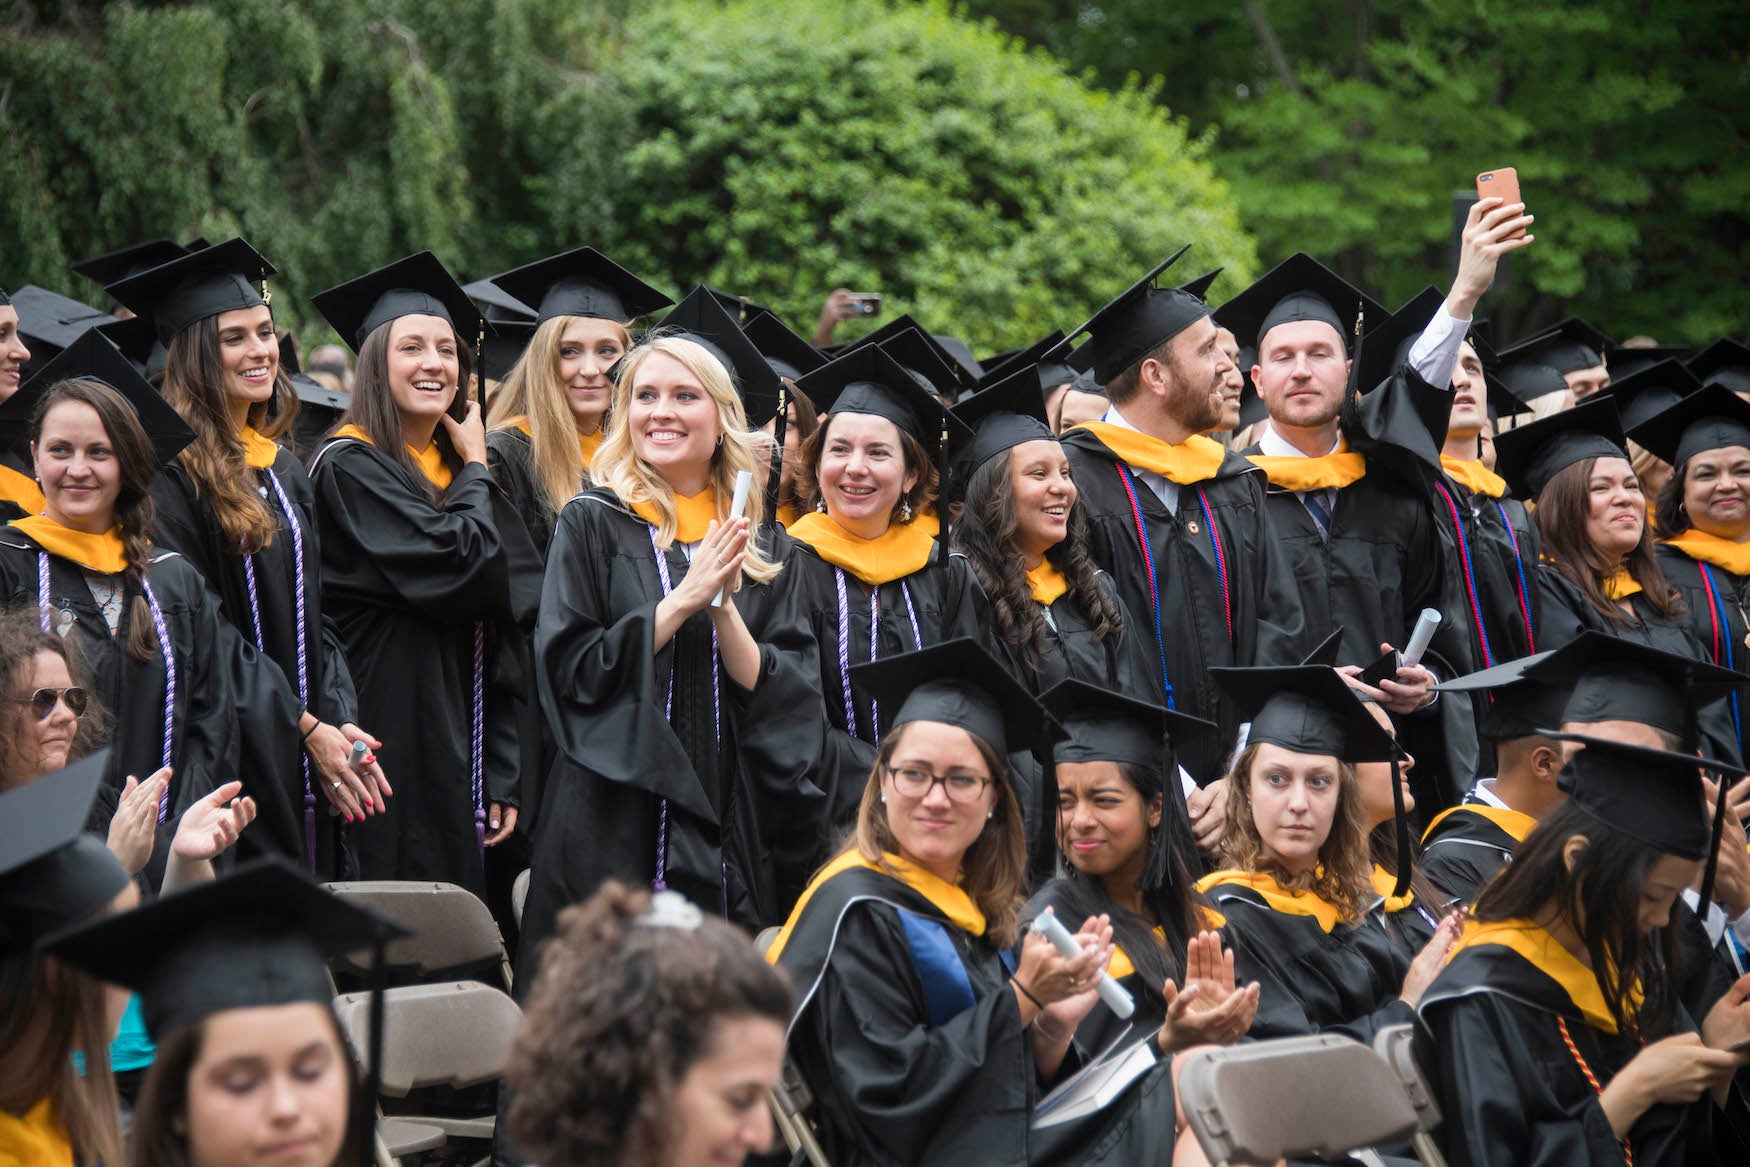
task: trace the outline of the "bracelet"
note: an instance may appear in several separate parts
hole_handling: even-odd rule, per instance
[[[1048,1028],[1041,1024],[1043,1017],[1042,1009],[1031,1025],[1035,1029],[1049,1041],[1055,1044],[1068,1044],[1073,1038],[1073,1032],[1066,1035],[1053,1034]]]
[[[301,745],[307,743],[308,739],[323,723],[318,719],[316,719],[310,729],[302,734],[300,741]]]
[[[1042,1011],[1045,1007],[1043,1003],[1033,994],[1028,989],[1017,977],[1012,977],[1010,983],[1021,992],[1024,997]]]

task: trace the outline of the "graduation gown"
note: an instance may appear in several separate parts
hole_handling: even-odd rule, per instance
[[[1111,691],[1129,694],[1147,693],[1157,688],[1158,659],[1153,655],[1152,633],[1147,633],[1123,601],[1111,576],[1104,571],[1097,571],[1097,587],[1117,606],[1124,626],[1122,632],[1102,640],[1095,635],[1088,613],[1070,592],[1042,606],[1046,621],[1043,650],[1030,642],[1014,646],[1001,636],[989,637],[1012,674],[1037,696],[1066,679],[1080,680]]]
[[[1074,426],[1061,439],[1079,490],[1078,502],[1087,522],[1090,554],[1112,577],[1127,609],[1142,624],[1145,642],[1157,651],[1149,699],[1164,699],[1158,658],[1164,656],[1175,709],[1216,722],[1220,732],[1186,750],[1180,760],[1199,782],[1215,778],[1242,718],[1209,677],[1210,667],[1287,665],[1299,662],[1307,648],[1298,588],[1265,510],[1265,476],[1238,454],[1227,453],[1210,479],[1181,488],[1175,514],[1091,430]],[[1139,532],[1139,514],[1147,546],[1146,562]],[[1153,635],[1158,593],[1159,639]]]
[[[1408,891],[1401,901],[1391,895],[1396,878],[1380,865],[1375,865],[1373,879],[1376,895],[1367,912],[1367,919],[1382,931],[1401,955],[1411,961],[1433,937],[1438,928],[1441,916],[1451,908],[1439,903],[1425,904]]]
[[[357,723],[357,703],[350,672],[337,635],[323,617],[320,535],[315,519],[313,489],[304,467],[290,451],[281,448],[269,470],[249,469],[277,529],[269,546],[251,556],[254,596],[244,558],[227,547],[218,521],[180,461],[166,465],[153,483],[155,542],[178,553],[201,574],[218,596],[220,613],[242,637],[260,650],[264,666],[277,671],[295,706],[290,726],[261,726],[258,709],[240,705],[240,775],[258,807],[258,821],[238,840],[239,854],[273,853],[307,864],[306,809],[315,828],[319,871],[334,872],[334,816],[313,784],[322,782],[321,774],[308,768],[296,723],[305,709],[329,725]],[[288,517],[280,491],[292,510]],[[300,676],[308,699],[300,694]]]
[[[814,1095],[824,1149],[836,1167],[965,1163],[990,1164],[1147,1163],[1168,1161],[1175,1134],[1169,1062],[1162,1060],[1105,1110],[1044,1132],[1030,1130],[1032,1112],[1044,1090],[1002,952],[983,936],[984,921],[967,899],[936,879],[906,881],[840,857],[810,886],[768,956],[789,975],[800,999],[787,1036],[789,1053]]]
[[[1306,891],[1293,896],[1273,889],[1265,892],[1236,879],[1240,872],[1214,872],[1198,884],[1226,919],[1227,934],[1233,938],[1237,981],[1259,981],[1261,1002],[1250,1035],[1257,1038],[1295,1036],[1334,1030],[1370,1045],[1378,1029],[1411,1021],[1414,1011],[1398,998],[1411,959],[1400,951],[1380,923],[1366,915],[1354,924],[1342,924],[1330,907]]]
[[[1449,567],[1441,610],[1467,630],[1467,652],[1462,662],[1468,672],[1527,656],[1543,648],[1540,631],[1541,594],[1534,579],[1541,552],[1541,536],[1521,500],[1471,489],[1449,472],[1435,485],[1434,510]],[[1495,480],[1476,478],[1477,463],[1452,468],[1496,490]],[[1478,718],[1486,709],[1486,702],[1477,702]]]
[[[175,699],[170,708],[170,764],[174,767],[167,814],[154,849],[153,870],[161,871],[166,848],[181,812],[237,774],[237,708],[262,707],[266,721],[274,711],[289,719],[294,713],[283,686],[266,685],[257,653],[220,614],[218,601],[199,573],[177,553],[155,552],[145,571],[162,613],[175,667]],[[127,775],[144,780],[164,765],[168,673],[162,653],[156,650],[143,662],[126,653],[137,588],[130,585],[123,596],[120,621],[113,637],[78,563],[49,554],[49,630],[66,638],[81,656],[93,697],[113,716],[110,769],[91,821],[106,828]],[[0,528],[0,595],[9,609],[39,612],[39,545],[16,527]]]
[[[797,714],[817,700],[797,666],[762,644],[759,683],[749,693],[717,666],[710,616],[702,610],[689,617],[660,651],[653,651],[656,609],[664,594],[650,526],[605,488],[587,490],[561,510],[552,544],[533,644],[540,700],[559,751],[534,843],[533,874],[523,924],[524,953],[551,933],[558,911],[589,896],[610,876],[638,886],[661,879],[706,910],[758,927],[778,920],[772,863],[759,826],[764,819],[818,822],[818,794],[806,773],[819,748],[819,717]],[[671,586],[679,586],[690,566],[679,540],[663,552]],[[734,600],[738,608],[763,586],[745,584]]]
[[[1157,1033],[1166,1020],[1166,1007],[1161,985],[1151,984],[1137,969],[1129,953],[1117,946],[1106,970],[1132,997],[1137,1009],[1128,1020],[1118,1018],[1102,1001],[1077,1026],[1075,1044],[1085,1055],[1097,1055],[1129,1031],[1132,1040]],[[1029,899],[1022,912],[1022,920],[1029,923],[1049,906],[1073,933],[1081,925],[1069,903],[1066,878],[1058,877],[1047,882]],[[1181,967],[1183,953],[1169,962],[1169,967]],[[1164,931],[1157,927],[1153,932],[1164,946]],[[1182,981],[1182,971],[1175,978]]]
[[[1543,955],[1536,941],[1548,935],[1522,920],[1523,929],[1472,921],[1451,960],[1421,1000],[1420,1013],[1427,1032],[1418,1036],[1418,1060],[1432,1075],[1444,1121],[1437,1136],[1452,1167],[1493,1167],[1500,1164],[1546,1167],[1624,1162],[1624,1150],[1575,1056],[1575,1050],[1603,1086],[1642,1048],[1636,1036],[1616,1033],[1591,972],[1563,950]],[[1656,1104],[1633,1125],[1628,1139],[1636,1167],[1710,1163],[1711,1099],[1684,1106]],[[1565,1022],[1574,1050],[1567,1048],[1558,1022]],[[1479,942],[1479,938],[1495,937],[1513,943]],[[1685,1017],[1678,1031],[1694,1029]]]
[[[545,562],[554,527],[554,517],[546,512],[544,495],[534,475],[531,437],[516,427],[492,429],[487,435],[488,465],[494,479],[502,490],[512,509],[521,520],[542,561]]]
[[[1692,634],[1713,663],[1729,668],[1745,669],[1750,663],[1750,577],[1697,559],[1667,542],[1657,546],[1658,563],[1669,581],[1681,590],[1687,611],[1686,619]],[[1733,738],[1743,758],[1745,746],[1743,697],[1731,694],[1722,703],[1732,724]]]
[[[1628,624],[1614,625],[1593,609],[1579,589],[1551,563],[1539,563],[1536,582],[1542,597],[1543,630],[1539,635],[1539,651],[1558,649],[1586,630],[1599,631],[1672,653],[1705,661],[1709,655],[1692,630],[1687,616],[1664,617],[1648,602],[1643,592],[1629,597],[1633,612]],[[1736,766],[1740,758],[1729,702],[1721,700],[1697,712],[1706,756]]]
[[[517,766],[499,750],[484,768],[478,801],[472,786],[477,658],[486,725],[502,715],[502,685],[486,685],[499,626],[518,624],[528,604],[501,539],[493,504],[498,493],[485,466],[464,464],[434,507],[415,477],[366,441],[338,436],[319,450],[311,471],[319,530],[325,614],[336,629],[357,686],[359,723],[384,743],[379,757],[395,791],[387,811],[348,828],[364,879],[448,880],[482,893],[484,881],[476,824],[477,803],[520,804]]]
[[[1464,904],[1474,904],[1485,884],[1512,860],[1517,847],[1537,824],[1530,815],[1469,800],[1434,817],[1423,836],[1419,867],[1431,883]]]
[[[43,501],[40,488],[34,480],[34,469],[24,455],[12,448],[0,449],[0,524],[9,523],[15,519],[42,513]]]

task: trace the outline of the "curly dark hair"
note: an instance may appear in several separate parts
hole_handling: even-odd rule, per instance
[[[909,502],[913,515],[921,514],[926,507],[936,500],[940,483],[940,474],[924,445],[914,437],[896,426],[899,433],[905,471],[917,473],[917,480],[910,492],[903,494],[892,515],[892,521],[900,521],[901,504]],[[815,509],[821,498],[817,472],[833,418],[828,414],[814,432],[808,436],[799,449],[799,459],[794,478],[794,495],[803,509]]]
[[[724,921],[705,916],[694,930],[639,925],[638,920],[650,909],[651,893],[610,880],[588,901],[560,913],[557,932],[541,949],[539,973],[525,1007],[525,1024],[510,1053],[504,1079],[510,1092],[509,1133],[529,1160],[553,1167],[660,1167],[673,1138],[673,1095],[690,1066],[712,1049],[721,1021],[753,1015],[787,1025],[793,1001],[784,975],[763,960],[746,935]]]
[[[64,638],[42,630],[36,610],[22,607],[0,615],[0,695],[18,701],[27,698],[34,662],[43,653],[59,656],[65,663],[73,685],[87,689],[87,711],[80,717],[69,760],[81,759],[107,740],[112,722],[107,710],[95,699],[89,673],[79,653]],[[0,709],[0,791],[42,775],[34,772],[39,762],[19,756],[18,735],[5,709]],[[13,705],[11,717],[29,716],[22,703]]]
[[[1038,656],[1045,651],[1046,622],[1039,605],[1033,602],[1024,564],[1016,546],[1018,527],[1011,474],[1012,449],[987,460],[972,473],[967,484],[965,506],[953,529],[954,547],[965,555],[994,612],[999,633],[1011,647],[1030,647],[1029,664],[1038,669]],[[1087,549],[1086,525],[1080,507],[1070,506],[1066,538],[1046,552],[1046,559],[1066,577],[1070,596],[1085,615],[1097,639],[1102,642],[1123,632],[1123,620],[1116,603],[1099,584],[1099,571]]]

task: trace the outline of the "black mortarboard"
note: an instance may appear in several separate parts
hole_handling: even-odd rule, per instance
[[[954,416],[973,432],[972,439],[953,453],[956,466],[965,468],[955,476],[962,480],[989,459],[1023,443],[1036,440],[1056,440],[1047,420],[1035,364],[1012,365],[1006,375],[957,405],[952,411]]]
[[[155,358],[160,370],[168,354],[158,341],[151,317],[137,315],[132,317],[98,325],[97,330],[110,339],[123,354],[150,378],[154,370],[149,367]],[[284,367],[284,349],[282,345],[282,367]]]
[[[161,1042],[167,1032],[227,1010],[309,1002],[327,1005],[335,992],[327,968],[329,959],[407,934],[403,928],[318,887],[305,873],[282,859],[270,858],[239,866],[231,875],[170,894],[140,908],[56,935],[44,945],[45,951],[97,978],[137,992],[148,1031]]]
[[[1032,694],[976,639],[962,638],[852,667],[852,685],[893,714],[885,718],[889,733],[912,721],[936,721],[966,730],[1003,755],[1060,739],[1063,730]]]
[[[308,374],[294,373],[288,378],[297,397],[302,406],[330,412],[336,418],[350,408],[351,396],[345,390],[332,389]]]
[[[1750,403],[1722,385],[1714,384],[1697,390],[1630,430],[1628,436],[1672,466],[1679,465],[1698,453],[1733,446],[1750,447]]]
[[[1737,340],[1727,338],[1712,343],[1687,361],[1688,369],[1705,384],[1720,384],[1734,392],[1750,393],[1750,347]]]
[[[973,354],[969,345],[962,338],[941,334],[932,334],[933,338],[944,352],[945,351],[967,380],[977,381],[984,373],[983,367]]]
[[[1253,425],[1268,418],[1268,410],[1252,379],[1250,371],[1257,361],[1256,348],[1242,345],[1237,363],[1243,380],[1241,391],[1238,426],[1242,428]]]
[[[1628,458],[1615,401],[1602,393],[1566,411],[1497,434],[1494,439],[1497,462],[1496,472],[1508,481],[1517,497],[1534,501],[1553,477],[1562,470],[1585,459],[1596,457]]]
[[[194,434],[181,417],[104,334],[94,329],[87,331],[24,382],[13,396],[0,405],[0,430],[21,430],[21,441],[29,427],[12,425],[21,420],[28,423],[39,403],[58,383],[72,378],[94,379],[118,391],[134,409],[160,464],[166,464],[194,440]]]
[[[1086,333],[1090,341],[1081,349],[1082,363],[1071,362],[1077,368],[1091,367],[1097,380],[1104,386],[1197,321],[1211,314],[1209,306],[1199,297],[1176,288],[1156,288],[1153,281],[1190,249],[1187,243],[1066,336],[1066,344]]]
[[[234,238],[218,245],[185,254],[163,264],[106,286],[111,297],[140,315],[152,318],[158,338],[165,343],[185,329],[201,321],[224,312],[263,306],[262,283],[276,270],[242,238]]]
[[[1582,735],[1551,733],[1553,738],[1585,745],[1568,759],[1556,785],[1569,794],[1570,801],[1592,818],[1662,853],[1700,861],[1709,856],[1712,840],[1701,780],[1702,767],[1734,776],[1744,775],[1745,771],[1704,761],[1691,754],[1644,748]]]
[[[24,285],[11,293],[11,302],[19,317],[19,332],[32,352],[32,366],[36,367],[70,344],[88,329],[115,321],[115,317],[80,302],[34,285]]]
[[[1251,720],[1247,743],[1269,743],[1297,753],[1333,756],[1348,762],[1391,761],[1399,752],[1391,734],[1377,723],[1367,706],[1335,669],[1325,665],[1264,668],[1213,668],[1209,673]]]
[[[1171,755],[1168,743],[1181,746],[1199,735],[1217,730],[1211,722],[1071,678],[1057,683],[1041,695],[1040,703],[1062,726],[1068,736],[1054,747],[1055,762],[1111,761],[1160,770]]]
[[[586,246],[540,260],[491,278],[490,282],[513,298],[535,309],[538,324],[560,316],[588,316],[612,320],[626,325],[638,317],[674,304],[672,300],[593,248]]]
[[[994,354],[981,362],[985,371],[977,384],[980,389],[994,384],[1005,376],[1012,368],[1022,364],[1032,365],[1038,368],[1042,394],[1047,389],[1075,380],[1076,371],[1060,361],[1045,362],[1047,355],[1061,349],[1064,335],[1060,330],[1054,330],[1046,336],[1024,348]]]
[[[84,835],[86,821],[100,786],[109,754],[105,749],[52,774],[0,794],[0,959],[29,951],[40,937],[84,921],[111,902],[127,885],[131,877],[97,837]]]
[[[1561,725],[1572,686],[1526,676],[1526,671],[1554,654],[1545,652],[1524,657],[1442,682],[1435,687],[1442,692],[1474,692],[1485,689],[1494,699],[1484,711],[1478,734],[1487,740],[1502,741],[1535,735],[1547,729]]]
[[[527,349],[538,327],[532,317],[521,320],[496,320],[492,322],[493,333],[487,336],[480,357],[480,366],[488,380],[503,381]]]
[[[1215,311],[1216,321],[1232,330],[1241,343],[1262,347],[1262,337],[1279,324],[1310,320],[1322,321],[1336,329],[1347,351],[1353,347],[1358,321],[1363,334],[1387,320],[1386,308],[1305,253],[1295,253]]]
[[[707,290],[744,330],[753,318],[763,315],[777,315],[771,308],[753,300],[749,297],[706,286]]]
[[[473,344],[482,328],[482,316],[460,286],[433,253],[424,250],[312,296],[313,304],[355,354],[375,328],[407,315],[430,315],[449,321],[463,343]]]
[[[1207,295],[1210,288],[1223,271],[1224,267],[1218,267],[1178,286],[1178,290],[1203,300],[1207,300]]]
[[[1682,361],[1692,353],[1692,346],[1676,344],[1641,344],[1637,345],[1613,345],[1605,350],[1604,359],[1611,376],[1612,389],[1618,381],[1666,360]]]
[[[793,382],[823,366],[828,359],[798,334],[789,328],[774,314],[762,311],[749,316],[742,327],[745,334],[761,353],[776,374]]]
[[[463,290],[482,312],[488,322],[496,326],[502,322],[510,322],[534,324],[537,312],[520,300],[499,289],[490,279],[479,279],[463,285]]]
[[[863,413],[883,417],[919,441],[936,457],[941,434],[946,431],[955,445],[970,439],[965,427],[880,346],[867,346],[847,352],[796,382],[823,416],[835,413]]]
[[[127,245],[116,250],[69,264],[68,270],[88,278],[105,287],[139,273],[169,262],[186,254],[189,249],[169,238],[158,238]]]
[[[714,295],[705,287],[695,287],[657,325],[665,334],[677,334],[699,343],[723,364],[742,400],[750,428],[759,428],[774,417],[782,388],[779,376]]]
[[[1525,361],[1548,365],[1563,374],[1604,364],[1603,352],[1613,344],[1610,338],[1588,323],[1576,317],[1572,317],[1501,349],[1500,356],[1505,361]]]
[[[1105,397],[1107,392],[1105,385],[1096,378],[1091,369],[1086,369],[1075,376],[1070,383],[1070,388],[1075,391]]]
[[[1701,383],[1678,360],[1663,360],[1642,367],[1634,373],[1619,377],[1613,369],[1610,386],[1605,391],[1616,401],[1623,429],[1632,437],[1634,430],[1676,404],[1699,388]]]
[[[1562,714],[1562,722],[1630,721],[1648,725],[1676,736],[1687,749],[1700,742],[1696,712],[1750,683],[1750,675],[1693,657],[1665,652],[1641,643],[1589,630],[1525,670],[1532,679],[1569,688],[1571,694]]]
[[[968,375],[958,360],[945,348],[937,337],[929,333],[909,314],[902,314],[854,341],[841,347],[832,356],[839,356],[873,344],[888,347],[888,342],[903,336],[908,339],[896,351],[889,349],[901,365],[929,383],[939,395],[951,398],[958,396],[960,389],[973,383],[976,378]]]
[[[1409,352],[1444,302],[1444,294],[1430,284],[1408,300],[1386,319],[1368,331],[1357,378],[1358,387],[1363,394],[1369,393],[1392,376],[1394,371],[1408,362]],[[1436,388],[1449,389],[1448,384]]]
[[[1567,390],[1568,386],[1562,374],[1551,366],[1535,362],[1513,361],[1499,365],[1499,379],[1512,396],[1527,406],[1540,398]]]

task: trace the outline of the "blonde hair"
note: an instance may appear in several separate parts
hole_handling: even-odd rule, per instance
[[[745,410],[725,368],[706,348],[691,340],[674,335],[647,337],[621,361],[617,370],[607,428],[589,469],[590,479],[612,490],[625,503],[649,502],[659,514],[658,546],[667,550],[676,536],[677,522],[673,491],[664,479],[636,455],[631,441],[628,405],[637,374],[651,354],[662,354],[680,363],[701,385],[717,407],[720,441],[712,457],[708,480],[716,492],[720,518],[731,500],[737,472],[746,470],[760,479],[761,460],[770,448],[767,436],[748,428]],[[740,575],[743,579],[765,584],[777,576],[782,565],[765,558],[755,538],[750,538]],[[746,515],[756,536],[764,520],[764,491],[752,490],[748,497]]]
[[[559,363],[564,333],[578,316],[558,316],[539,325],[528,346],[494,394],[488,424],[489,429],[512,428],[514,419],[528,419],[534,475],[545,515],[551,519],[584,486],[589,468],[583,464],[578,441],[575,415],[570,410],[568,389],[561,381]],[[623,325],[607,320],[619,330],[622,349],[630,348],[630,337]],[[605,432],[608,417],[604,413],[602,423]]]
[[[1272,875],[1284,888],[1310,891],[1337,907],[1343,923],[1353,923],[1361,918],[1372,895],[1371,874],[1372,861],[1356,771],[1352,764],[1338,760],[1338,802],[1329,833],[1319,851],[1319,866],[1311,873],[1292,873],[1278,863],[1258,833],[1252,809],[1250,785],[1251,773],[1260,750],[1260,743],[1251,743],[1239,754],[1227,779],[1226,815],[1221,842],[1223,861],[1230,868]]]
[[[1571,408],[1569,392],[1557,391],[1542,395],[1524,404],[1524,412],[1500,417],[1495,424],[1494,430],[1496,434],[1531,424],[1555,415]]]
[[[995,798],[991,819],[963,855],[961,887],[985,916],[987,938],[998,947],[1009,948],[1018,939],[1026,861],[1025,829],[1007,761],[979,736],[968,731],[988,769]],[[903,737],[906,725],[890,731],[883,739],[860,802],[854,836],[855,846],[865,860],[887,871],[883,853],[897,854],[900,849],[881,800],[881,778]]]

